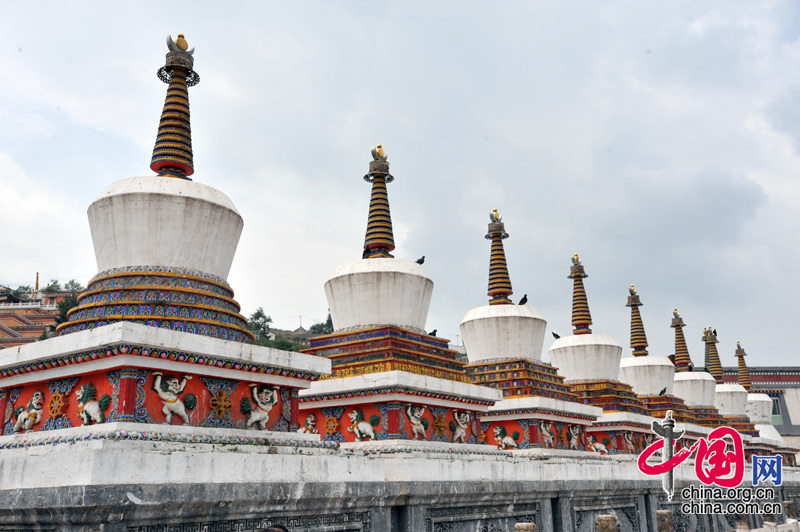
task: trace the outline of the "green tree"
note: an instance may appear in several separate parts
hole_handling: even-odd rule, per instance
[[[62,288],[60,282],[56,279],[51,279],[49,284],[43,289],[43,292],[61,292]]]
[[[64,286],[64,290],[69,292],[78,293],[82,292],[86,288],[74,279],[70,279]]]
[[[71,295],[66,297],[61,301],[57,305],[58,315],[55,320],[57,325],[63,323],[67,321],[67,315],[70,310],[78,305],[77,297],[75,295]]]
[[[13,295],[21,299],[29,299],[33,291],[32,287],[29,285],[21,285],[11,292]]]
[[[269,328],[272,321],[271,317],[265,314],[262,307],[259,307],[249,318],[247,328],[255,334],[257,343],[260,339],[267,340],[270,331]]]
[[[334,331],[333,327],[331,314],[329,311],[325,322],[316,323],[309,328],[309,332],[312,334],[316,334],[321,335],[326,334],[330,334]]]

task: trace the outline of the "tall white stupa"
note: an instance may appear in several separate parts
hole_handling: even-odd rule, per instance
[[[500,398],[500,392],[471,384],[456,351],[449,349],[447,340],[426,332],[425,327],[434,284],[420,263],[397,258],[392,255],[395,248],[387,187],[395,178],[389,173],[388,157],[380,144],[372,152],[373,159],[364,178],[372,187],[366,234],[361,259],[345,263],[336,268],[325,284],[325,290],[334,328],[334,333],[312,339],[306,352],[326,357],[332,361],[332,377],[316,383],[300,395],[303,414],[325,421],[325,440],[357,445],[380,446],[380,440],[422,440],[465,444],[483,442],[477,416]]]
[[[504,399],[491,407],[488,413],[481,415],[482,429],[488,441],[501,448],[523,449],[536,447],[549,449],[586,450],[585,429],[602,413],[602,409],[582,404],[553,367],[540,361],[546,323],[541,314],[536,308],[527,304],[527,293],[516,305],[509,299],[513,292],[503,242],[509,236],[498,209],[491,211],[486,239],[491,240],[488,293],[490,304],[469,310],[459,325],[469,361],[466,368],[473,382],[501,390]]]

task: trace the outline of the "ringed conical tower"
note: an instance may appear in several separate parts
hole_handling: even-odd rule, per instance
[[[629,294],[626,306],[631,309],[631,345],[633,357],[621,358],[620,365],[619,380],[631,385],[651,416],[664,419],[668,411],[672,411],[673,417],[677,422],[696,423],[694,415],[686,406],[683,400],[673,395],[675,367],[668,357],[650,355],[647,350],[648,344],[645,330],[639,308],[643,305],[635,287],[632,283],[629,288]]]
[[[748,400],[752,394],[748,394],[751,383],[748,370],[744,358],[746,354],[738,340],[735,354],[738,360],[738,383],[724,383],[716,386],[715,405],[724,418],[725,424],[734,428],[743,434],[758,437],[759,433],[748,416]],[[756,414],[760,413],[760,409],[757,409]],[[755,398],[757,402],[761,398]]]
[[[70,311],[68,321],[58,326],[58,333],[62,335],[123,321],[241,342],[251,342],[253,338],[227,279],[243,226],[242,218],[229,198],[218,190],[192,181],[187,177],[194,172],[187,88],[197,84],[200,78],[194,70],[194,49],[189,49],[183,34],[177,40],[167,39],[168,49],[165,65],[158,70],[158,76],[168,87],[150,166],[159,175],[124,179],[109,185],[89,207],[88,214],[99,273],[88,284],[87,290],[78,297],[78,306]]]
[[[761,438],[765,438],[777,442],[784,442],[783,438],[772,423],[772,417],[773,401],[771,397],[764,393],[752,393],[751,390],[752,385],[748,368],[744,358],[747,354],[742,346],[740,341],[737,341],[737,347],[735,351],[735,355],[738,360],[738,374],[739,384],[748,391],[746,406],[746,414]]]
[[[503,241],[509,237],[499,211],[495,208],[489,215],[490,221],[485,239],[491,240],[488,291],[488,305],[477,307],[467,312],[460,325],[469,362],[465,368],[474,383],[501,390],[504,398],[481,416],[484,432],[489,442],[503,448],[505,444],[498,434],[525,435],[518,441],[514,440],[517,448],[571,448],[575,450],[585,450],[585,429],[603,412],[598,408],[581,404],[576,394],[564,383],[564,379],[552,365],[540,362],[546,323],[537,309],[529,305],[526,293],[517,305],[511,302],[512,288]]]
[[[688,348],[683,330],[686,325],[677,308],[674,308],[670,327],[674,329],[674,345],[675,352],[672,358],[676,369],[673,388],[674,394],[683,399],[689,408],[693,412],[698,424],[709,427],[715,427],[720,425],[722,421],[720,415],[714,407],[715,401],[715,379],[705,371],[695,370]]]
[[[706,350],[705,355],[705,368],[714,378],[717,384],[723,384],[723,372],[718,352],[716,346],[718,342],[716,331],[710,326],[704,330],[703,341],[704,341]]]

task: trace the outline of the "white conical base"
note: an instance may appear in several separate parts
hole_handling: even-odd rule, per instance
[[[619,380],[631,385],[634,392],[640,395],[658,395],[666,388],[665,395],[672,395],[673,389],[675,367],[668,357],[648,355],[639,357],[627,357],[620,360]]]
[[[433,289],[433,282],[418,263],[398,259],[380,258],[357,260],[340,265],[325,284],[325,291],[332,318],[334,329],[338,330],[373,325],[392,325],[424,330]]]
[[[622,348],[611,336],[599,334],[585,334],[559,338],[553,344],[549,351],[550,360],[560,374],[564,376],[566,381],[587,380],[607,380],[614,381],[618,380]]]
[[[546,322],[536,308],[528,306],[510,305],[488,305],[469,310],[459,326],[470,363],[493,358],[524,358],[537,361],[541,358]]]

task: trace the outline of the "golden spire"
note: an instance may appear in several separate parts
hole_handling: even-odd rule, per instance
[[[583,278],[588,277],[581,262],[580,258],[576,252],[572,258],[572,264],[568,278],[573,279],[572,324],[574,328],[573,335],[587,334],[591,334],[590,328],[592,321],[587,298],[583,282]]]
[[[705,368],[714,378],[717,384],[723,384],[723,372],[718,352],[716,346],[718,342],[715,330],[710,326],[706,329],[704,329],[703,341],[705,342]]]
[[[393,258],[392,252],[395,248],[391,216],[386,185],[395,179],[389,172],[389,164],[384,150],[381,144],[371,150],[373,159],[369,165],[369,173],[364,176],[364,180],[372,184],[372,188],[368,219],[368,224],[364,243],[363,258]]]
[[[488,294],[490,298],[489,305],[494,305],[513,304],[509,298],[513,292],[508,270],[507,263],[502,240],[508,238],[509,235],[505,232],[502,218],[497,209],[494,209],[490,214],[490,222],[488,226],[488,231],[484,238],[491,239],[490,263],[489,274]]]
[[[39,289],[39,272],[36,272],[35,289],[34,288],[35,293],[38,293]]]
[[[639,297],[633,284],[629,286],[629,294],[628,301],[626,305],[631,308],[631,347],[633,350],[633,356],[646,356],[648,353],[647,348],[648,344],[640,312],[638,307],[642,305]]]
[[[192,70],[194,49],[188,50],[188,45],[182,33],[174,43],[171,38],[167,38],[168,53],[165,66],[158,70],[158,78],[169,85],[159,125],[157,137],[153,152],[150,166],[152,170],[162,176],[187,179],[194,173],[188,93],[188,87],[199,84],[199,76]]]
[[[734,355],[738,358],[738,378],[739,384],[745,388],[749,393],[751,386],[751,382],[748,368],[744,359],[746,352],[742,347],[740,341],[737,341],[737,348]]]
[[[675,349],[674,362],[677,372],[684,372],[691,371],[691,361],[684,335],[682,329],[685,325],[676,307],[673,312],[673,316],[671,327],[675,329]]]

